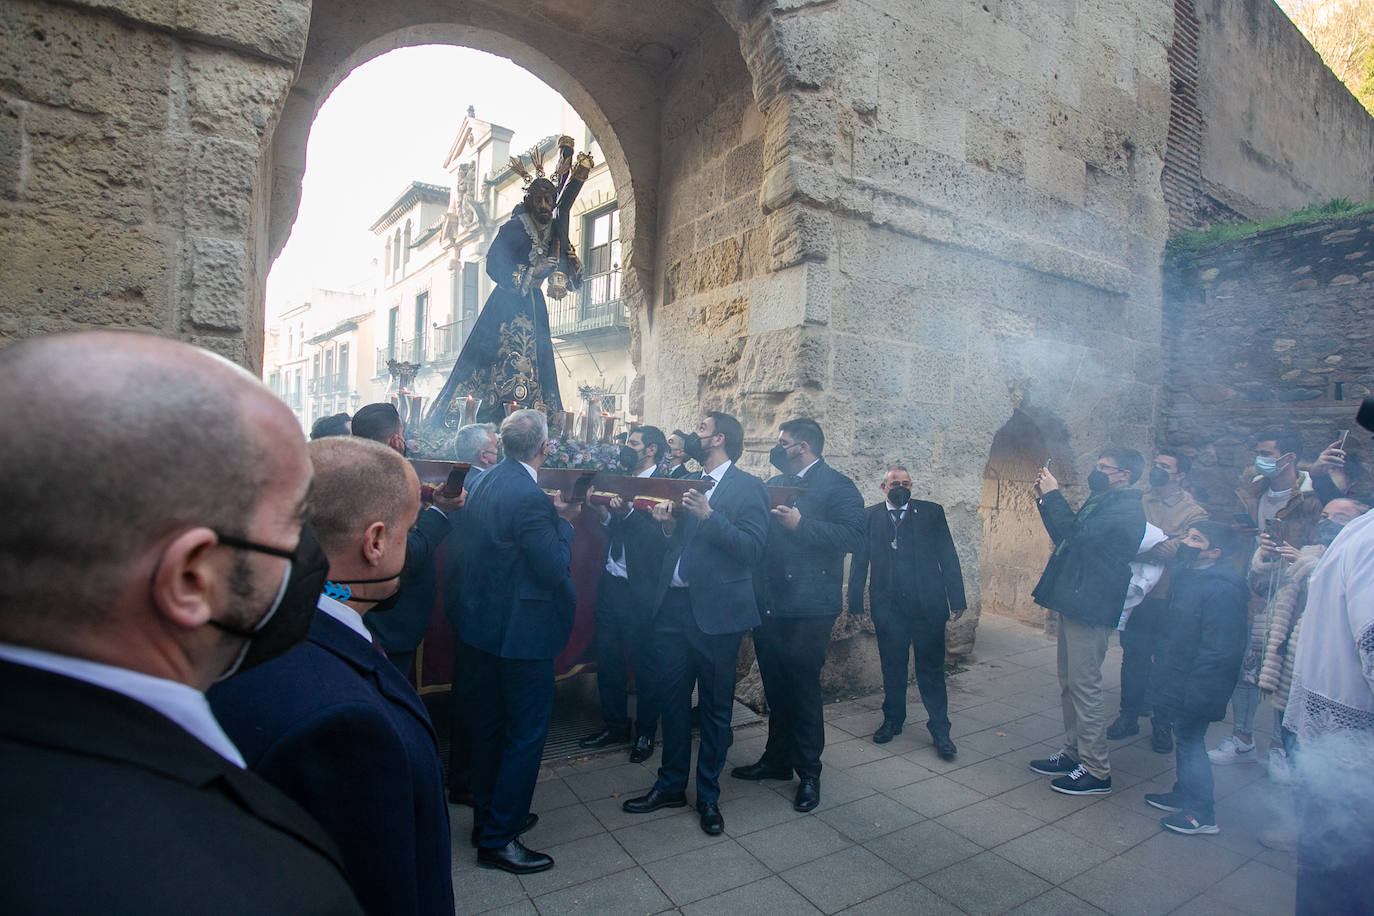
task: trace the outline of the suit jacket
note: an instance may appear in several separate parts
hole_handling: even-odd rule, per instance
[[[339,845],[359,900],[370,915],[451,914],[453,909],[448,812],[435,733],[418,694],[375,647],[357,633],[324,612],[317,612],[307,642],[297,649],[213,687],[208,694],[213,710],[253,770],[315,815]]]
[[[623,516],[611,515],[606,527],[609,540],[619,539],[624,545],[625,553],[624,559],[627,573],[630,598],[636,613],[647,613],[654,600],[666,542],[657,523],[648,512],[634,510]],[[654,477],[667,476],[655,471]]]
[[[512,659],[552,659],[562,650],[570,635],[575,613],[575,596],[569,568],[573,527],[558,516],[551,502],[519,461],[508,458],[485,472],[469,494],[464,510],[460,596],[461,638],[466,644],[489,654]]]
[[[1059,489],[1047,493],[1038,502],[1042,520],[1055,546],[1044,572],[1032,593],[1033,600],[1040,605],[1086,625],[1114,628],[1120,618],[1131,577],[1130,564],[1139,551],[1146,524],[1139,489],[1117,488],[1091,496],[1075,514]]]
[[[864,545],[865,519],[862,497],[852,480],[819,459],[801,480],[805,490],[796,498],[795,506],[803,515],[796,529],[789,531],[771,517],[762,567],[762,602],[764,613],[779,616],[837,616],[842,608],[844,554],[862,551]],[[788,474],[771,479],[768,484],[787,485],[796,479]]]
[[[387,653],[414,653],[425,634],[436,597],[435,578],[435,550],[446,542],[454,520],[428,508],[421,511],[415,524],[408,534],[405,567],[401,582],[401,595],[396,605],[388,611],[364,616],[365,623]]]
[[[0,834],[6,878],[0,882],[0,911],[9,914],[70,913],[135,914],[361,914],[334,842],[307,813],[258,776],[238,768],[152,708],[118,693],[58,674],[0,661]]]
[[[688,511],[682,515],[665,549],[652,608],[657,612],[671,583],[673,571],[684,551],[690,556],[689,596],[696,624],[709,636],[744,632],[760,623],[752,571],[762,557],[768,524],[769,500],[763,481],[731,464],[710,496],[712,512],[704,522]]]
[[[889,614],[902,613],[943,620],[953,611],[966,609],[966,602],[960,565],[943,509],[938,503],[911,499],[906,508],[906,516],[896,533],[897,551],[892,551],[893,525],[885,501],[867,508],[864,548],[855,552],[851,565],[848,602],[851,614],[862,611],[865,581],[869,586],[870,604],[876,624]]]

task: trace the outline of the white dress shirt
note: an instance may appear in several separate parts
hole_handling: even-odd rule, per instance
[[[317,609],[345,625],[370,643],[374,642],[373,636],[363,622],[362,615],[354,609],[337,600],[321,594],[317,603]]]
[[[68,677],[116,692],[145,705],[168,718],[225,759],[241,768],[246,766],[241,754],[215,718],[202,692],[186,684],[98,662],[0,642],[0,659]]]
[[[605,566],[606,571],[617,578],[628,579],[623,543],[619,557],[613,555],[608,546],[607,562]],[[656,466],[652,465],[646,469],[635,474],[636,478],[648,478],[653,476]],[[626,517],[635,510],[631,507]],[[609,525],[609,516],[607,520],[602,526]]]
[[[714,485],[704,492],[709,503],[716,492],[724,475],[732,465],[732,461],[728,459],[711,471],[706,473],[703,477],[709,477],[714,481]],[[671,587],[686,587],[690,584],[681,578],[680,571],[680,557],[675,565],[671,582]]]

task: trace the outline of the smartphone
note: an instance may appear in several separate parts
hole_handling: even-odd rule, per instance
[[[1338,448],[1344,451],[1349,429],[1343,429],[1338,431],[1339,437]]]
[[[1254,518],[1244,513],[1234,513],[1233,520],[1237,525],[1252,529],[1256,529],[1258,527]]]
[[[1044,469],[1048,471],[1050,468],[1054,457],[1050,457],[1045,460]]]
[[[1284,525],[1279,519],[1271,519],[1266,524],[1265,529],[1265,533],[1276,545],[1284,542]]]

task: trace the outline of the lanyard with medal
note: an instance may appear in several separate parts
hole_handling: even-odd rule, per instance
[[[906,515],[906,510],[893,510],[897,512],[895,519],[889,512],[890,523],[893,529],[892,539],[890,543],[891,550],[896,551],[898,548],[898,533],[901,526],[904,522]]]

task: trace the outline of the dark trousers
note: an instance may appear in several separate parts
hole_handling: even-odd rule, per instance
[[[1215,824],[1213,775],[1205,744],[1205,737],[1209,723],[1205,720],[1175,716],[1173,722],[1176,756],[1176,780],[1172,790],[1183,800],[1183,813],[1192,815],[1205,824]]]
[[[478,830],[478,845],[485,848],[501,848],[516,837],[527,817],[548,732],[554,687],[553,660],[506,659],[473,649],[477,681],[473,767],[474,823]]]
[[[801,777],[820,776],[824,743],[824,725],[820,678],[835,616],[781,617],[769,614],[754,632],[754,642],[769,711],[767,744],[762,759],[772,766],[795,771]]]
[[[700,740],[696,772],[696,803],[715,803],[719,797],[719,780],[733,736],[730,725],[736,674],[735,669],[742,633],[709,636],[700,630],[692,616],[686,589],[668,588],[653,636],[662,687],[662,758],[655,788],[663,792],[684,792],[691,764],[691,694],[694,683],[698,691]]]
[[[922,701],[928,716],[927,728],[935,739],[948,737],[951,725],[948,716],[948,704],[944,670],[946,617],[887,609],[881,613],[875,609],[873,617],[879,650],[884,687],[883,715],[885,721],[901,724],[905,721],[908,678],[908,661],[914,657],[915,675]]]
[[[1167,609],[1167,600],[1146,597],[1133,611],[1120,637],[1122,649],[1121,678],[1121,699],[1120,716],[1131,720],[1147,713],[1153,714],[1161,727],[1165,717],[1149,705],[1147,696],[1153,661],[1161,635],[1161,622]]]
[[[652,622],[647,608],[636,606],[632,599],[629,581],[603,571],[599,581],[595,617],[596,631],[597,681],[605,727],[613,733],[628,735],[630,728],[627,682],[632,666],[637,690],[636,731],[638,735],[653,738],[658,725],[659,707],[657,683],[652,650]]]
[[[461,795],[472,791],[473,752],[478,687],[477,668],[479,663],[477,650],[463,643],[455,632],[450,714],[450,735],[448,785],[452,794]]]

